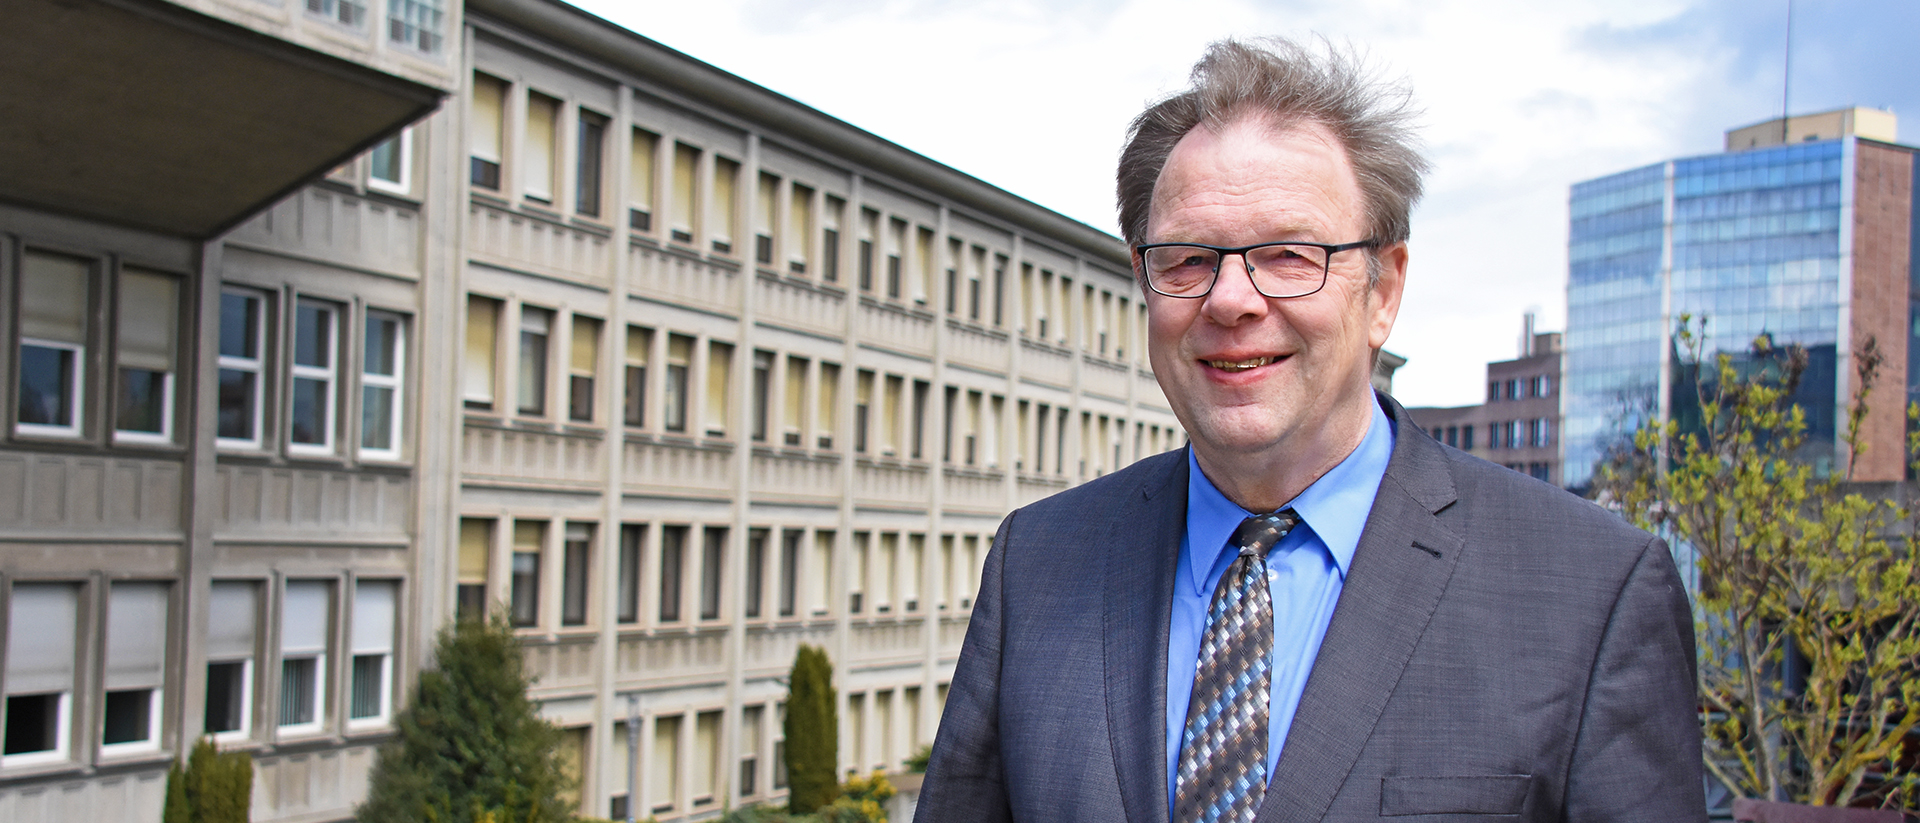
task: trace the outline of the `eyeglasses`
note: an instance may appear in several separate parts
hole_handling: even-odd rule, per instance
[[[1332,254],[1348,250],[1377,247],[1377,240],[1371,239],[1336,245],[1298,242],[1268,243],[1229,248],[1187,243],[1144,244],[1136,247],[1144,268],[1147,285],[1156,293],[1174,298],[1200,298],[1208,295],[1217,281],[1223,256],[1240,254],[1256,290],[1265,297],[1278,299],[1300,297],[1316,293],[1324,287],[1328,276]]]

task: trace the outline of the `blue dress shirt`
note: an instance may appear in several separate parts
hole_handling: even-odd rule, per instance
[[[1390,423],[1376,402],[1363,442],[1345,459],[1286,505],[1303,519],[1267,556],[1274,629],[1267,763],[1269,779],[1275,774],[1285,739],[1390,458],[1394,439]],[[1250,513],[1229,500],[1205,477],[1189,449],[1188,517],[1176,569],[1168,648],[1166,726],[1169,813],[1175,801],[1181,745],[1206,618],[1213,591],[1237,554],[1226,546],[1234,530]]]

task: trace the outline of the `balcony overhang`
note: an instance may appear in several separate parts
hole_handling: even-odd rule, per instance
[[[213,238],[436,108],[445,92],[160,0],[13,0],[0,34],[0,198],[23,205],[193,239]]]

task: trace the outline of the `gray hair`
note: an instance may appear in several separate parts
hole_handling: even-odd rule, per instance
[[[1232,39],[1214,42],[1192,70],[1190,88],[1152,104],[1132,122],[1118,165],[1117,188],[1120,228],[1129,246],[1144,243],[1154,190],[1161,171],[1176,144],[1195,127],[1220,129],[1243,117],[1265,117],[1280,127],[1312,122],[1329,130],[1344,148],[1353,167],[1365,205],[1370,237],[1387,247],[1409,237],[1411,209],[1422,193],[1421,177],[1430,167],[1416,146],[1410,91],[1403,85],[1371,81],[1359,56],[1325,43],[1325,55],[1316,54],[1291,41],[1271,36],[1248,43]],[[1370,280],[1377,276],[1377,262],[1369,255]]]

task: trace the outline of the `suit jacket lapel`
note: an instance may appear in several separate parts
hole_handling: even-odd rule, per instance
[[[1264,823],[1321,821],[1360,754],[1434,612],[1457,563],[1462,540],[1434,517],[1457,498],[1439,445],[1410,426],[1398,426],[1407,413],[1384,395],[1380,400],[1397,427],[1395,447],[1342,592],[1290,728],[1279,767],[1266,792],[1257,821]]]
[[[1186,517],[1187,458],[1183,449],[1160,479],[1143,482],[1136,496],[1129,494],[1113,517],[1109,545],[1114,547],[1105,564],[1104,629],[1104,657],[1110,740],[1127,819],[1139,823],[1166,823],[1169,817],[1166,784],[1166,661],[1174,570]]]

